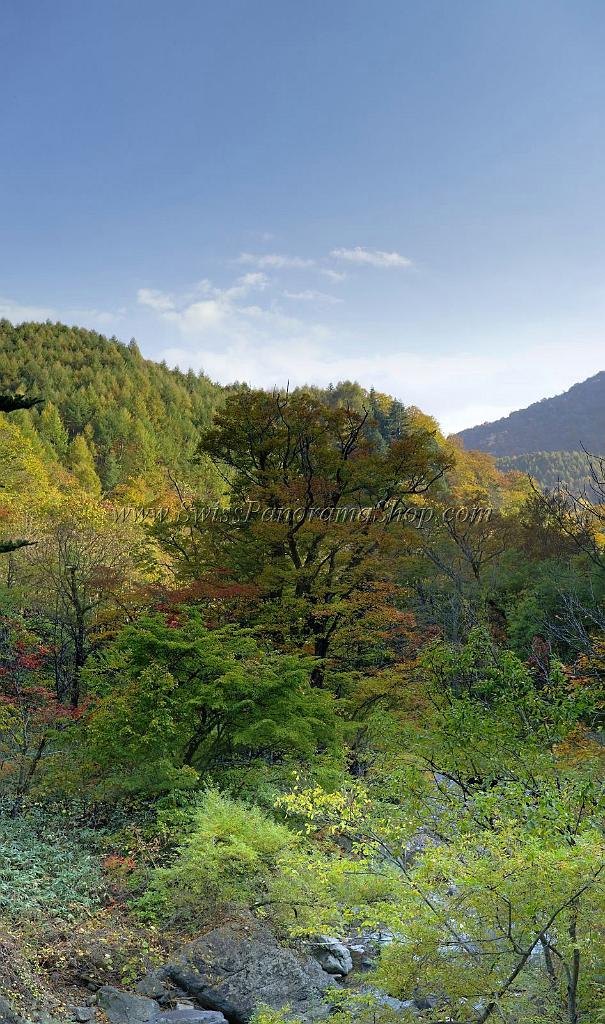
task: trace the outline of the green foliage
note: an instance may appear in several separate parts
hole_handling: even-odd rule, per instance
[[[49,449],[50,453],[61,460],[66,459],[69,441],[69,435],[62,421],[59,411],[52,402],[47,402],[40,414],[38,424],[38,431],[42,439]]]
[[[255,1012],[249,1024],[303,1024],[301,1018],[289,1014],[288,1009],[276,1010],[261,1005]]]
[[[541,488],[554,491],[560,486],[568,488],[572,493],[579,494],[584,492],[593,493],[593,481],[590,474],[590,464],[584,451],[536,451],[527,454],[503,456],[497,459],[497,465],[504,472],[521,472],[530,475]]]
[[[78,433],[69,446],[68,466],[71,472],[85,491],[98,497],[101,493],[101,482],[96,472],[93,458],[84,436]]]
[[[389,515],[426,492],[440,481],[453,460],[452,454],[417,416],[400,414],[387,443],[368,411],[335,401],[332,406],[315,392],[300,389],[291,395],[249,390],[227,397],[211,428],[201,434],[200,450],[229,480],[229,509],[250,508],[253,515],[238,518],[230,530],[201,528],[193,538],[169,535],[163,538],[169,551],[186,552],[189,564],[182,568],[198,576],[207,571],[207,565],[221,565],[230,580],[253,587],[248,616],[257,628],[287,650],[306,648],[314,653],[313,684],[326,685],[334,652],[360,652],[361,659],[386,657],[390,628],[396,635],[399,622],[395,606],[393,566],[401,547],[406,544],[405,528],[396,522],[376,521],[372,510],[389,507]]]
[[[53,492],[48,469],[31,439],[19,429],[18,425],[0,414],[0,492],[2,503],[0,510],[0,532],[4,534],[4,525],[1,520],[6,520],[10,528],[31,534],[33,524],[46,505],[52,503]],[[0,540],[0,551],[9,552],[30,543],[29,539],[20,541]]]
[[[371,989],[345,989],[334,994],[334,1004],[336,1011],[334,1020],[339,1024],[414,1024],[418,1019],[418,1012],[415,1006],[408,999],[409,1007],[401,1006],[401,1002],[388,996],[373,985]],[[372,977],[373,983],[376,978]]]
[[[186,837],[171,867],[156,869],[152,874],[149,891],[136,902],[137,911],[145,916],[156,914],[166,917],[183,919],[191,923],[207,912],[208,908],[228,902],[245,906],[271,900],[272,881],[279,869],[280,860],[297,845],[297,838],[289,828],[272,820],[255,806],[232,800],[214,790],[209,790],[201,798],[189,817]]]
[[[18,921],[27,918],[54,917],[69,920],[100,905],[103,894],[103,887],[94,833],[85,829],[75,829],[72,823],[38,809],[16,818],[0,816],[0,912]]]
[[[191,462],[199,426],[208,424],[221,398],[221,391],[204,376],[172,370],[142,358],[136,346],[127,346],[94,332],[57,323],[25,323],[17,326],[0,319],[1,390],[7,391],[21,385],[31,394],[44,396],[45,404],[40,414],[34,409],[25,413],[47,447],[49,456],[66,462],[70,441],[92,427],[92,435],[86,439],[94,444],[94,468],[106,492],[145,473],[157,477],[155,494],[172,490],[166,467],[183,482],[203,486],[199,471]],[[204,478],[209,482],[207,467]]]
[[[339,1024],[390,1024],[394,1019],[485,1024],[490,1018],[549,1024],[594,1024],[602,1001],[605,952],[600,922],[605,912],[605,761],[599,733],[603,715],[605,596],[603,509],[544,499],[518,473],[506,478],[485,453],[465,453],[423,413],[354,383],[269,394],[244,387],[226,393],[202,377],[146,362],[136,346],[57,324],[13,326],[0,322],[3,391],[23,386],[46,402],[0,395],[0,466],[5,559],[0,600],[7,627],[0,686],[1,796],[16,818],[0,818],[0,910],[18,919],[65,918],[95,909],[104,898],[96,850],[101,839],[112,896],[130,899],[140,919],[189,932],[230,908],[253,912],[289,939],[377,930],[392,933],[371,983],[383,991],[344,990],[335,1012]],[[199,520],[167,516],[153,526],[115,521],[115,504],[185,508],[191,501]],[[73,795],[81,819],[106,823],[94,834],[29,805],[41,795]],[[423,528],[361,516],[339,524],[338,513],[413,504],[428,514]],[[535,450],[524,466],[546,479],[564,459],[569,474],[579,471],[577,457]],[[476,523],[444,517],[445,507],[494,505],[493,515]],[[384,993],[403,999],[431,994],[438,1003],[432,1010],[393,1009]],[[260,1008],[254,1024],[282,1024],[289,1014]],[[233,513],[247,502],[258,510],[243,522]],[[36,540],[20,553],[14,535]],[[137,970],[135,959],[122,976],[130,984]],[[218,515],[200,515],[211,498]]]
[[[495,1013],[533,1022],[536,1001],[542,1006],[541,1019],[555,1024],[572,1004],[578,1020],[587,1020],[598,1005],[598,988],[605,966],[605,946],[597,924],[605,910],[605,843],[602,826],[605,803],[605,764],[601,749],[581,726],[594,695],[575,691],[555,665],[547,682],[536,682],[528,668],[510,652],[500,650],[485,631],[476,630],[465,645],[430,645],[423,660],[424,700],[411,692],[397,728],[387,731],[380,716],[372,738],[375,763],[363,782],[338,793],[303,788],[279,799],[279,805],[318,836],[332,835],[350,844],[348,878],[359,872],[378,884],[348,891],[345,914],[353,927],[390,931],[395,939],[383,952],[375,981],[391,995],[407,1000],[415,991],[436,996],[438,1020],[447,1012],[465,1021],[465,1006],[478,1003],[483,1011],[472,1021],[482,1024]],[[331,865],[329,883],[315,912],[315,930],[323,930],[330,900],[343,900]]]
[[[312,758],[319,747],[334,742],[337,734],[333,697],[309,685],[309,660],[295,655],[283,655],[262,649],[248,632],[232,627],[212,631],[206,627],[201,616],[190,610],[177,616],[147,616],[125,629],[104,655],[96,660],[87,671],[88,686],[101,695],[88,727],[86,760],[90,774],[121,790],[153,793],[191,787],[207,774],[235,764],[249,765],[259,758],[278,759],[295,755],[303,760]]]

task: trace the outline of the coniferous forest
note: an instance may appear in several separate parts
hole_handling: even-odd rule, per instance
[[[605,1019],[604,683],[605,679],[605,466],[595,455],[576,467],[582,485],[540,487],[537,474],[498,468],[492,455],[466,450],[424,411],[353,383],[269,391],[235,383],[228,387],[145,360],[136,345],[58,323],[12,323],[0,322],[0,818],[1,1020],[133,1022],[267,1024],[333,1019],[335,1024],[497,1024],[594,1024]]]

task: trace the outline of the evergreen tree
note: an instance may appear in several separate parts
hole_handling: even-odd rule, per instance
[[[118,482],[120,478],[120,465],[114,452],[110,450],[105,458],[102,473],[103,488],[107,493],[111,492]]]
[[[42,400],[38,398],[29,398],[19,395],[0,395],[0,412],[5,413],[10,413],[19,410],[25,410],[30,409]],[[7,553],[30,544],[32,542],[25,540],[17,540],[0,543],[0,553]]]
[[[68,465],[70,470],[84,489],[89,493],[97,497],[101,495],[101,482],[96,472],[93,458],[84,435],[78,434],[70,444],[69,449]]]
[[[40,416],[39,427],[39,432],[43,439],[52,451],[60,460],[64,459],[67,455],[69,444],[69,435],[63,423],[59,412],[56,406],[50,401],[45,407]]]

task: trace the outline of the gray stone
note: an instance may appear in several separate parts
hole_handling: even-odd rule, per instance
[[[364,986],[359,992],[373,997],[377,1005],[389,1009],[396,1013],[412,1013],[414,1016],[417,1008],[413,999],[401,1000],[390,996],[378,989],[368,986]]]
[[[439,1001],[435,996],[422,994],[417,991],[415,991],[413,995],[413,1002],[415,1007],[419,1010],[425,1011],[435,1009],[438,1005]]]
[[[24,1024],[23,1019],[13,1009],[9,1003],[4,997],[0,996],[0,1024]]]
[[[106,1015],[111,1024],[149,1024],[154,1021],[158,1015],[159,1009],[157,1002],[144,996],[131,994],[106,985],[98,989],[97,996],[97,1005]]]
[[[161,984],[168,980],[181,992],[193,998],[202,1009],[219,1011],[232,1024],[247,1024],[258,1006],[262,1004],[278,1011],[288,1006],[291,1015],[300,1017],[308,1024],[325,1019],[330,1011],[323,998],[337,982],[326,974],[313,958],[297,955],[294,951],[279,944],[272,932],[249,916],[217,927],[185,946],[178,957],[161,969]],[[157,972],[152,972],[151,991],[158,982]],[[149,991],[144,980],[138,991]],[[124,1024],[121,1020],[110,1024]]]
[[[348,975],[354,967],[350,951],[344,944],[337,939],[327,936],[320,936],[310,944],[310,950],[313,956],[318,962],[324,971],[331,975],[344,976]]]
[[[174,994],[167,975],[165,968],[161,967],[149,972],[135,985],[135,990],[138,995],[145,995],[149,999],[156,999],[163,1007],[167,1002],[171,1002]]]
[[[372,969],[376,956],[375,951],[370,947],[360,943],[355,943],[347,947],[351,956],[354,971],[366,972]]]
[[[93,1007],[79,1006],[74,1008],[73,1015],[75,1020],[81,1024],[87,1024],[87,1022],[94,1021],[96,1014],[96,1012]]]
[[[151,971],[140,980],[135,988],[137,994],[150,998],[157,1001],[162,1005],[170,1001],[174,993],[167,985],[168,977],[165,968],[159,968]]]
[[[157,1024],[227,1024],[227,1020],[221,1012],[209,1010],[200,1010],[193,1007],[187,1007],[162,1012],[156,1019]]]

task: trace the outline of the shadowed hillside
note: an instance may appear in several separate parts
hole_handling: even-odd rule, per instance
[[[463,430],[459,435],[467,448],[485,451],[497,456],[514,456],[541,452],[577,452],[583,448],[599,453],[605,450],[605,371],[601,372],[583,382],[575,385],[563,394],[542,400],[499,420]]]

